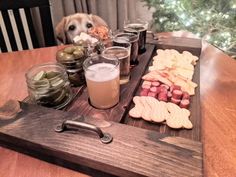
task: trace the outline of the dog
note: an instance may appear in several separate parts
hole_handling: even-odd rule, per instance
[[[63,17],[61,21],[57,24],[55,30],[57,39],[64,44],[69,44],[73,43],[73,39],[82,32],[83,32],[87,33],[90,28],[98,26],[108,26],[106,22],[100,17],[96,15],[83,13],[78,13],[65,17]]]

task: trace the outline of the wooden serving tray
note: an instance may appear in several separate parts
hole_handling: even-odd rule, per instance
[[[59,133],[54,131],[55,127],[67,119],[82,121],[75,114],[51,109],[25,103],[21,103],[21,112],[17,114],[15,118],[7,120],[0,116],[0,142],[10,146],[15,149],[19,148],[23,149],[33,156],[38,155],[42,159],[48,156],[56,161],[61,160],[68,161],[75,164],[88,167],[114,175],[121,176],[202,176],[202,146],[200,142],[190,140],[178,137],[173,137],[155,132],[113,122],[94,122],[95,125],[102,127],[102,130],[113,135],[113,141],[109,144],[105,144],[101,143],[96,134],[87,131],[79,130],[72,130]]]
[[[76,166],[85,166],[109,174],[121,176],[202,176],[202,145],[200,141],[201,124],[199,92],[199,61],[196,67],[193,81],[195,81],[198,85],[195,96],[191,98],[191,120],[194,126],[193,130],[170,130],[164,125],[154,124],[146,122],[142,120],[134,120],[128,116],[128,112],[132,106],[132,97],[137,94],[140,87],[141,78],[146,71],[146,69],[155,53],[155,49],[160,48],[164,49],[171,48],[181,51],[185,50],[189,51],[195,55],[200,56],[201,48],[201,40],[192,40],[180,38],[167,38],[162,41],[158,41],[150,39],[146,40],[151,43],[146,45],[147,51],[143,54],[139,56],[139,65],[131,69],[131,79],[129,83],[121,86],[120,102],[115,107],[105,110],[99,110],[94,108],[89,104],[88,99],[87,89],[83,88],[72,103],[62,111],[55,110],[25,103],[21,103],[22,111],[14,119],[6,120],[0,117],[0,143],[12,148],[23,152],[44,160],[53,159],[53,163],[61,164],[60,160],[72,163]],[[60,133],[56,133],[53,128],[65,120],[74,120],[91,123],[99,127],[104,131],[110,133],[113,137],[113,141],[109,144],[102,144],[96,134],[81,130],[68,131]],[[78,118],[79,114],[89,118],[84,119]]]

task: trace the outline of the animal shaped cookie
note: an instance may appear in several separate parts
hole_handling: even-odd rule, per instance
[[[129,113],[130,116],[136,118],[142,118],[147,121],[160,122],[162,122],[169,118],[169,114],[165,102],[161,102],[156,99],[152,97],[140,96],[142,97],[136,96],[133,99],[134,104],[135,102],[135,107],[130,110]]]
[[[171,103],[167,103],[162,101],[158,101],[158,100],[152,97],[146,96],[135,96],[133,99],[135,106],[129,111],[129,115],[134,118],[143,118],[144,120],[159,123],[166,121],[167,126],[174,129],[178,129],[182,128],[191,129],[193,126],[190,120],[189,121],[190,111],[184,108],[180,108],[178,105]]]
[[[165,103],[167,104],[167,108],[170,114],[170,118],[166,120],[167,125],[172,128],[177,129],[181,128],[192,129],[193,126],[190,120],[189,121],[190,112],[189,110],[182,108],[181,109],[178,105],[171,103]]]

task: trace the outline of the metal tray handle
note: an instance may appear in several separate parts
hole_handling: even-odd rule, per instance
[[[69,120],[64,121],[61,125],[60,125],[55,128],[55,131],[60,133],[61,132],[65,131],[66,129],[70,129],[70,127],[86,129],[87,130],[93,131],[97,133],[102,143],[107,144],[111,142],[112,142],[113,137],[112,139],[112,137],[109,133],[105,133],[98,127],[97,127],[94,125],[87,123],[75,121]]]

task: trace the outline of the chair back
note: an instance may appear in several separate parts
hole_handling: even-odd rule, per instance
[[[52,46],[56,44],[52,22],[49,0],[15,0],[17,1],[9,0],[1,0],[0,3],[0,52],[16,51],[21,50],[37,48],[42,47],[39,42],[38,27],[38,22],[36,25],[34,24],[35,20],[33,17],[33,13],[32,9],[38,10],[40,18],[41,24],[41,28],[43,35],[43,40],[44,46]]]

